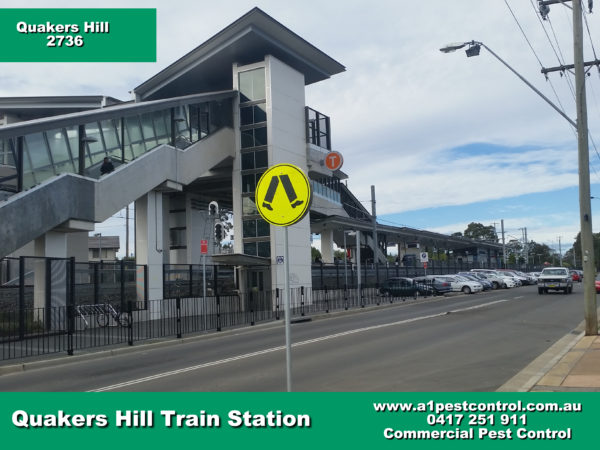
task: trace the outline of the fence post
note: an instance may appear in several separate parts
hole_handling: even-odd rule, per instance
[[[280,299],[279,288],[276,288],[276,320],[279,320],[280,318],[280,314],[279,316],[280,310]]]
[[[21,256],[19,259],[19,323],[19,340],[23,340],[25,336],[25,257]]]
[[[75,305],[74,290],[75,268],[75,257],[70,257],[68,265],[69,263],[68,274],[69,272],[67,303],[67,335],[68,333],[67,342],[67,352],[69,356],[72,356],[74,352],[74,337],[73,337],[75,325]]]
[[[255,325],[254,306],[254,293],[253,289],[250,289],[249,294],[250,317],[250,325],[253,326]]]
[[[305,315],[304,310],[304,286],[301,286],[300,291],[301,289],[301,316],[303,316]]]
[[[122,258],[120,261],[120,303],[121,311],[125,311],[126,304],[125,301],[125,274],[124,261]]]
[[[132,316],[133,308],[133,301],[129,300],[127,303],[128,325],[128,344],[129,346],[133,346],[133,314]]]
[[[216,331],[221,331],[221,322],[220,301],[220,297],[217,290],[217,292],[215,292],[216,298],[217,318],[217,327]]]
[[[325,297],[326,309],[326,313],[329,313],[329,302],[327,286],[325,288]],[[314,303],[314,298],[313,301]]]
[[[347,310],[348,310],[348,291],[346,283],[344,286],[344,309]]]
[[[93,300],[94,305],[99,303],[99,269],[98,264],[94,263],[91,263],[93,268],[93,280],[94,288],[93,286],[94,294],[93,292],[94,298],[94,302]]]
[[[189,292],[188,296],[191,297],[195,296],[194,295],[193,290],[193,264],[190,264],[189,267]]]

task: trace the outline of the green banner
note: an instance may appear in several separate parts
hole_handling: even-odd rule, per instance
[[[0,54],[0,62],[156,62],[156,9],[125,9],[0,9],[0,40],[2,47]]]
[[[23,445],[50,448],[97,448],[134,446],[148,448],[194,443],[205,448],[209,446],[272,449],[362,448],[445,449],[518,448],[560,449],[597,444],[597,415],[600,393],[278,393],[5,393],[0,396],[0,430],[5,448]]]

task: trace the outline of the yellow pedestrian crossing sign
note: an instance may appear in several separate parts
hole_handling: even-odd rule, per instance
[[[312,197],[309,179],[300,168],[290,164],[279,164],[269,168],[261,177],[256,188],[255,195],[257,208],[261,216],[269,223],[278,226],[289,226],[301,220],[309,210]]]

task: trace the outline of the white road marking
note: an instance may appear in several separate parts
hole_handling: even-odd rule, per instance
[[[88,392],[101,392],[113,390],[155,380],[206,368],[263,355],[279,351],[285,350],[285,346],[278,346],[254,352],[235,356],[228,358],[170,371],[107,386],[87,391]],[[448,312],[443,312],[434,314],[383,324],[360,328],[294,343],[291,347],[298,347],[306,345],[364,332],[425,320],[446,315]],[[500,303],[510,301],[507,299],[496,301],[450,311],[453,313],[476,309]]]

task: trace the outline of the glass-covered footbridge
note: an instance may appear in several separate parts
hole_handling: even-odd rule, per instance
[[[13,124],[0,128],[0,191],[16,193],[26,190],[60,174],[69,173],[95,178],[100,176],[100,165],[107,156],[115,166],[128,163],[163,144],[183,149],[225,126],[231,126],[231,100],[236,91],[224,91],[214,93],[194,95],[139,103],[126,103],[101,109],[39,119]]]

